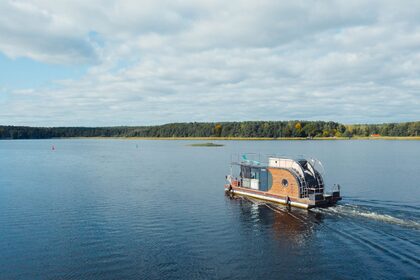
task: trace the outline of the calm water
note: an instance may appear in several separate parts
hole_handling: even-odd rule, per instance
[[[420,276],[420,141],[226,141],[224,147],[215,148],[186,146],[190,141],[63,140],[28,140],[24,141],[0,141],[0,279],[187,279],[202,278],[224,279],[327,278],[331,279],[372,278],[382,279],[415,278]],[[283,207],[247,199],[231,199],[223,193],[224,177],[229,170],[230,154],[243,152],[271,153],[295,155],[302,154],[318,157],[325,165],[327,184],[341,183],[344,199],[338,207],[309,211],[293,209],[290,213]],[[54,143],[56,151],[50,150]]]

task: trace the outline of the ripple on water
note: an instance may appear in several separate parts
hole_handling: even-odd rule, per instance
[[[353,141],[321,142],[308,141],[228,142],[221,150],[191,149],[178,141],[141,141],[140,148],[134,148],[131,141],[55,140],[58,148],[52,156],[48,141],[0,141],[0,279],[111,279],[261,279],[286,278],[357,279],[362,277],[391,279],[397,275],[403,278],[417,278],[419,270],[419,228],[420,206],[405,193],[415,196],[420,175],[411,171],[406,174],[404,170],[418,167],[418,144],[394,142],[374,142]],[[278,205],[236,196],[231,199],[223,194],[223,184],[231,154],[247,150],[270,154],[279,148],[298,153],[310,153],[318,151],[334,180],[343,184],[344,190],[358,198],[347,196],[337,207],[310,211],[286,208]],[[388,158],[393,151],[399,159],[403,150],[406,169],[392,174],[393,166],[378,159]],[[380,186],[381,192],[373,199],[368,198],[377,189],[374,184],[365,185],[372,174],[385,174],[387,179],[377,176],[374,183]],[[388,182],[390,178],[401,183],[398,198],[394,193],[394,187]],[[407,196],[412,203],[403,203]]]

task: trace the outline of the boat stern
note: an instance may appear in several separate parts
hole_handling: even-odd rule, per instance
[[[341,195],[340,194],[340,185],[335,185],[334,184],[333,189],[330,193],[319,193],[309,194],[310,208],[317,207],[327,207],[335,204],[342,199]]]

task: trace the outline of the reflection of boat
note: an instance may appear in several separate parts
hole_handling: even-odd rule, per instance
[[[240,161],[232,161],[231,170],[231,174],[226,177],[228,184],[225,185],[225,191],[234,194],[244,195],[279,203],[302,208],[308,208],[329,206],[334,204],[341,199],[339,185],[334,185],[333,191],[327,194],[324,190],[324,181],[320,172],[322,166],[319,161],[312,159],[295,159],[280,157],[268,157],[268,164],[263,164],[259,161],[249,159],[245,154]],[[234,167],[236,170],[236,175],[234,172]]]
[[[323,215],[317,212],[307,211],[300,209],[294,209],[291,211],[287,208],[283,206],[268,202],[267,203],[252,199],[241,199],[244,198],[232,196],[230,198],[239,205],[239,208],[242,215],[240,217],[242,222],[249,228],[249,224],[253,224],[255,228],[271,229],[272,237],[283,242],[284,245],[288,246],[297,244],[301,245],[311,240],[313,231],[323,222]]]

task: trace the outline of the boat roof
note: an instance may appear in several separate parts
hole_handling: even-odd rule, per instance
[[[233,166],[234,165],[249,166],[255,168],[265,168],[269,165],[266,164],[254,162],[246,161],[242,161],[240,162],[232,162]]]
[[[290,157],[285,157],[269,156],[268,159],[267,163],[254,160],[246,159],[248,158],[243,158],[242,160],[236,161],[232,161],[231,165],[244,166],[245,166],[258,169],[265,168],[274,167],[276,166],[271,166],[270,160],[281,161],[294,162],[300,166],[301,166],[305,165],[307,161],[309,160],[302,157],[294,157],[296,158]]]

